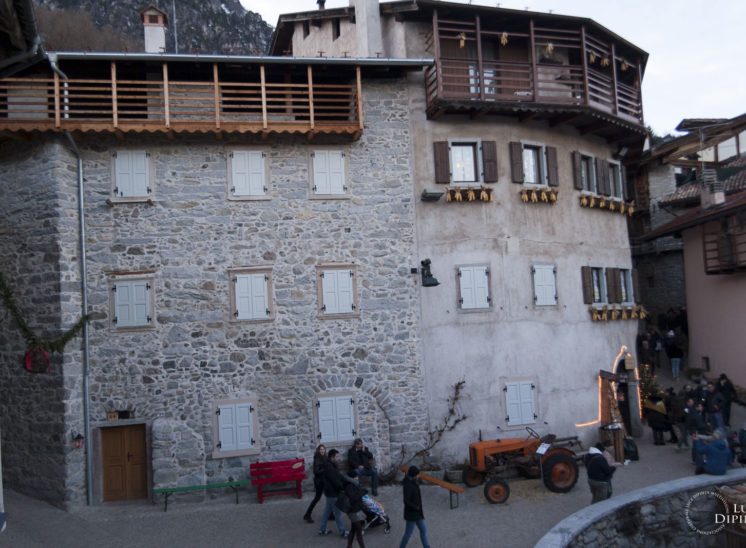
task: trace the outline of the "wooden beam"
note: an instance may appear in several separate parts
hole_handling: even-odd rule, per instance
[[[555,127],[559,125],[570,121],[581,116],[577,113],[570,113],[568,114],[564,114],[550,119],[549,124],[550,127]]]
[[[436,71],[437,91],[437,97],[442,97],[443,93],[442,73],[441,54],[439,40],[440,40],[438,16],[437,9],[433,9],[433,42]]]
[[[583,126],[577,128],[581,134],[585,134],[593,132],[599,129],[607,128],[608,123],[600,121],[594,123]]]
[[[530,21],[530,38],[529,42],[530,54],[530,58],[532,77],[533,100],[536,102],[538,99],[538,71],[536,59],[535,34],[534,27],[534,22],[532,18]]]
[[[164,123],[166,128],[170,128],[170,112],[169,97],[168,74],[168,68],[167,63],[164,62],[162,67],[163,75],[163,84],[164,106]]]
[[[519,118],[519,121],[522,122],[530,121],[538,116],[538,112],[536,111],[533,111],[522,114]]]
[[[616,60],[615,45],[613,41],[611,44],[611,53],[612,75],[612,82],[613,104],[613,114],[618,115],[619,108],[618,101],[618,80],[616,66]]]
[[[361,70],[359,65],[356,68],[357,96],[357,104],[358,126],[361,133],[364,127],[363,114],[362,93],[361,74]]]
[[[217,63],[213,63],[213,76],[214,98],[215,124],[216,129],[220,129],[220,101],[219,86],[218,71],[218,67]]]
[[[482,118],[487,114],[489,113],[489,109],[485,108],[481,108],[479,109],[475,109],[470,112],[470,119],[475,120],[481,119]]]
[[[583,86],[584,104],[588,105],[589,103],[588,67],[588,63],[586,45],[586,40],[585,27],[583,24],[581,27],[581,53],[583,60],[582,67],[583,65]]]
[[[60,94],[59,75],[55,70],[53,77],[54,77],[54,111],[55,127],[60,129]]]
[[[315,126],[314,109],[313,86],[312,66],[308,64],[307,70],[308,90],[309,112],[309,119],[311,132],[313,132]]]
[[[125,134],[118,128],[116,128],[114,132],[114,134],[118,141],[124,141],[125,137]]]
[[[112,117],[114,129],[118,127],[118,101],[117,82],[116,61],[111,61],[110,65],[111,83],[112,105]]]
[[[481,101],[485,101],[485,94],[483,62],[482,54],[481,41],[481,29],[480,18],[477,14],[475,17],[476,32],[477,52],[478,70],[480,91],[479,95]]]
[[[262,126],[265,131],[268,127],[267,108],[266,87],[265,68],[263,64],[260,67],[261,95],[262,111]]]

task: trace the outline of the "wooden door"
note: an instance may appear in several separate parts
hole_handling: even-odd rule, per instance
[[[147,482],[145,424],[106,428],[102,428],[103,492],[103,501],[111,501],[147,498]]]

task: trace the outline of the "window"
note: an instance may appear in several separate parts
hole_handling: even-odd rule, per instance
[[[581,268],[581,273],[583,288],[584,303],[589,304],[606,303],[606,286],[604,274],[604,269],[600,267],[595,267],[585,266]]]
[[[461,310],[489,309],[490,305],[489,284],[489,269],[485,266],[463,266],[458,268],[459,288],[459,302]]]
[[[149,153],[144,151],[130,150],[129,151],[121,150],[113,153],[114,165],[114,198],[132,198],[147,199],[151,193],[150,180],[150,170]]]
[[[635,272],[629,269],[611,268],[606,268],[606,280],[608,303],[633,303],[637,292],[636,287],[637,285]]]
[[[746,215],[741,214],[724,217],[702,224],[703,259],[706,274],[714,274],[729,273],[746,270]]]
[[[266,154],[261,151],[238,150],[230,152],[228,160],[229,166],[228,172],[230,177],[229,181],[230,193],[231,197],[262,197],[266,196],[267,189],[266,172]]]
[[[233,318],[237,320],[272,320],[274,316],[271,295],[271,283],[272,269],[267,267],[257,267],[255,268],[238,269],[229,271],[231,291],[231,307]]]
[[[317,410],[318,432],[317,437],[320,443],[324,444],[345,442],[354,440],[357,434],[355,427],[354,398],[349,394],[318,397],[316,405]]]
[[[628,269],[619,269],[620,293],[621,302],[625,303],[630,302],[634,302],[634,298],[633,294],[632,285],[631,271]]]
[[[509,426],[517,426],[531,424],[535,424],[537,419],[536,409],[534,396],[535,388],[535,383],[532,381],[520,381],[518,382],[506,382],[504,387],[506,408],[506,421]]]
[[[123,274],[114,276],[110,281],[111,306],[111,326],[117,329],[153,327],[153,279],[152,275],[148,276]]]
[[[539,143],[532,143],[510,142],[511,172],[513,182],[521,184],[529,184],[555,186],[559,186],[557,156],[557,148],[549,147]]]
[[[556,269],[554,265],[537,264],[532,266],[533,281],[534,287],[534,302],[536,306],[552,306],[557,304],[556,279]]]
[[[582,189],[594,193],[597,191],[597,187],[595,165],[593,158],[589,156],[581,155],[581,181]]]
[[[333,317],[357,315],[356,268],[352,266],[317,266],[319,283],[318,292],[319,290],[320,317]]]
[[[344,152],[333,150],[317,150],[312,153],[313,175],[313,193],[316,195],[344,195],[348,189],[345,183],[345,171]]]
[[[333,40],[336,40],[340,35],[340,18],[336,18],[332,20],[332,36]]]
[[[233,400],[220,400],[213,405],[213,423],[214,439],[213,458],[222,458],[259,453],[257,416],[251,398]]]
[[[623,198],[623,191],[622,170],[620,164],[611,162],[608,163],[609,171],[609,195],[616,198]]]
[[[477,139],[473,140],[454,140],[434,142],[435,173],[436,183],[445,184],[452,184],[462,186],[496,182],[498,178],[497,165],[497,150],[495,141],[483,141]]]

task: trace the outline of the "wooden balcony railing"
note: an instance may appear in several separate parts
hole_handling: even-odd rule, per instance
[[[117,79],[116,66],[112,61],[110,79],[62,78],[55,73],[46,78],[14,78],[0,79],[0,130],[41,131],[81,130],[90,131],[234,132],[239,133],[345,133],[358,139],[363,127],[360,71],[351,83],[314,83],[312,69],[308,67],[305,82],[295,83],[269,81],[262,65],[255,81],[222,81],[218,79],[218,68],[214,65],[214,78],[210,81],[169,80],[167,64],[163,64],[162,77],[144,80]]]

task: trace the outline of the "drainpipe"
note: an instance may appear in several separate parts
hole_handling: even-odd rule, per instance
[[[86,475],[87,505],[92,506],[92,450],[90,420],[89,369],[89,337],[88,322],[83,325],[83,339],[84,343],[83,354],[83,375],[84,419],[86,462]],[[80,267],[81,272],[82,314],[87,314],[88,310],[87,287],[87,276],[85,234],[84,203],[83,172],[82,157],[74,140],[69,131],[65,130],[64,133],[77,160],[78,197],[79,205]],[[50,67],[62,78],[67,80],[67,76],[56,66],[56,58],[49,54]]]

